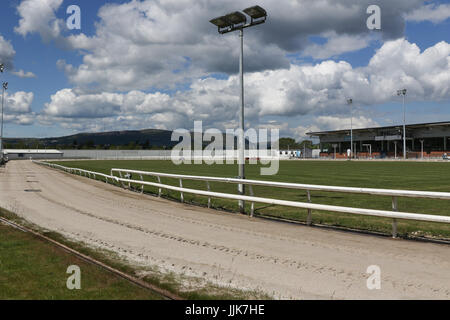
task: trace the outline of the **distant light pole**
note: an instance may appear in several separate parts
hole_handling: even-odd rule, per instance
[[[352,107],[353,101],[351,98],[347,100],[347,104],[350,106],[351,112],[351,152],[350,159],[354,158],[353,157],[353,124],[352,126],[353,120],[353,109]]]
[[[423,155],[424,150],[423,152],[424,139],[422,139],[420,140],[421,144],[421,158],[423,161],[423,157],[424,153]]]
[[[401,89],[403,90],[398,90],[397,93],[398,96],[402,96],[403,100],[403,158],[406,159],[406,119],[405,102],[405,98],[407,91],[407,89]]]
[[[397,145],[398,141],[394,141],[395,149],[395,159],[397,159]]]
[[[239,157],[238,161],[239,169],[239,178],[245,179],[245,174],[244,170],[245,162],[245,150],[244,127],[244,73],[243,50],[243,29],[266,22],[267,14],[266,10],[259,6],[254,6],[243,10],[252,20],[247,24],[247,17],[242,13],[238,11],[222,16],[210,20],[211,23],[218,27],[218,32],[222,34],[239,30],[240,44],[240,61],[239,65],[240,75],[240,102],[241,106],[240,117],[239,147]],[[239,200],[239,206],[241,214],[245,212],[244,200]],[[241,195],[245,194],[244,184],[238,184],[238,190]]]
[[[8,84],[7,82],[3,82],[2,88],[3,86],[2,97],[2,102],[1,117],[1,121],[0,140],[0,154],[3,159],[3,123],[4,105],[4,98],[5,90],[7,90]]]

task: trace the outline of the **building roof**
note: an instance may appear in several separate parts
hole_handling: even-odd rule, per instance
[[[408,124],[405,126],[409,129],[416,129],[430,127],[446,126],[450,126],[450,121],[446,121],[444,122],[423,123],[415,124]],[[362,128],[353,128],[353,132],[360,132],[369,131],[380,130],[387,129],[385,130],[394,129],[399,129],[403,127],[403,126],[404,125],[400,124],[399,125],[387,126],[380,127]],[[349,127],[348,129],[336,130],[327,131],[313,132],[308,132],[307,135],[313,136],[317,136],[331,134],[344,134],[350,131],[351,130]]]
[[[55,149],[4,149],[4,153],[7,154],[19,153],[28,154],[62,154],[64,153],[60,151]]]

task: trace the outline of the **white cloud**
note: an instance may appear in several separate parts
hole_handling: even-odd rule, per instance
[[[98,13],[99,21],[95,26],[95,34],[91,36],[81,34],[64,37],[63,21],[54,14],[60,7],[63,0],[23,0],[17,8],[21,18],[15,30],[24,36],[31,33],[39,33],[44,41],[54,40],[66,48],[79,50],[83,57],[82,64],[76,65],[62,61],[58,63],[74,86],[86,92],[144,90],[149,90],[185,87],[196,79],[214,73],[236,74],[238,70],[237,58],[239,54],[238,38],[236,34],[219,35],[209,21],[212,17],[254,4],[251,0],[240,0],[220,1],[213,0],[195,1],[191,0],[159,1],[145,0],[103,5]],[[325,46],[310,46],[305,53],[321,59],[366,47],[369,32],[365,24],[366,9],[372,0],[325,0],[317,1],[303,0],[293,1],[261,0],[259,4],[267,9],[269,15],[267,24],[247,30],[245,41],[246,70],[250,72],[257,71],[288,69],[290,65],[285,53],[298,53],[308,47],[308,36],[336,33]],[[423,4],[423,0],[380,0],[379,4],[383,7],[383,18],[386,22],[381,32],[384,39],[397,38],[403,34],[404,20],[401,14],[413,10]]]
[[[100,19],[95,36],[89,37],[83,34],[66,38],[73,48],[85,51],[83,62],[79,67],[60,61],[59,66],[63,68],[71,82],[84,90],[95,89],[108,91],[156,88],[163,89],[185,84],[209,72],[237,72],[237,64],[234,58],[238,56],[237,38],[230,35],[221,37],[208,21],[213,16],[209,11],[214,5],[210,2],[204,3],[184,1],[174,2],[134,1],[118,5],[108,5],[101,8],[98,14]],[[246,57],[249,62],[247,66],[248,70],[264,67],[269,68],[277,68],[288,67],[289,63],[281,49],[272,44],[261,46],[254,38],[246,43]]]
[[[159,92],[152,94],[139,91],[131,91],[125,94],[103,92],[98,94],[81,94],[75,90],[71,89],[63,89],[51,96],[51,101],[45,104],[44,109],[39,117],[40,124],[51,125],[58,122],[62,127],[68,129],[96,131],[110,128],[115,130],[119,129],[142,128],[159,128],[163,129],[186,125],[186,115],[191,112],[188,108],[184,108],[181,102],[171,98],[167,95]]]
[[[349,96],[359,105],[374,105],[394,101],[396,89],[405,86],[408,90],[408,99],[418,101],[441,101],[450,99],[450,44],[442,42],[421,52],[417,45],[412,44],[405,40],[401,39],[395,41],[386,42],[375,54],[366,67],[354,68],[347,62],[325,61],[319,64],[308,66],[291,65],[290,70],[278,70],[249,74],[246,78],[247,95],[252,99],[247,103],[253,103],[259,116],[272,115],[292,115],[338,113],[346,110],[345,101]]]
[[[406,15],[406,20],[415,22],[430,21],[436,24],[444,21],[450,18],[450,4],[427,4],[417,9]]]
[[[20,18],[16,32],[24,36],[37,32],[46,41],[54,40],[68,48],[78,50],[82,57],[82,63],[78,65],[60,59],[57,64],[63,70],[75,88],[57,91],[45,106],[39,120],[44,124],[58,123],[68,128],[98,128],[109,125],[123,128],[148,127],[174,128],[191,125],[194,119],[204,120],[208,125],[219,127],[233,126],[238,115],[239,89],[237,76],[239,48],[237,34],[219,35],[209,21],[214,16],[254,4],[250,1],[235,0],[220,2],[213,0],[135,1],[104,5],[98,12],[99,19],[93,35],[78,34],[65,37],[63,21],[56,16],[63,0],[23,0],[17,8]],[[346,98],[352,97],[357,105],[373,105],[393,101],[395,92],[400,87],[408,87],[408,99],[441,101],[449,98],[450,44],[442,42],[422,52],[416,45],[402,39],[386,42],[376,53],[366,67],[356,68],[344,61],[326,61],[312,65],[291,65],[286,57],[286,53],[298,53],[318,59],[325,59],[365,48],[372,40],[365,25],[366,9],[371,0],[352,1],[348,0],[294,1],[263,0],[259,3],[269,11],[268,24],[246,30],[245,47],[246,69],[246,115],[249,122],[266,121],[268,117],[308,115],[343,118],[347,113]],[[427,8],[434,12],[427,19],[440,22],[447,7],[422,7],[423,0],[382,0],[378,1],[383,11],[383,39],[395,39],[404,34],[404,12],[410,21],[416,19],[413,10]],[[309,44],[307,38],[313,34],[328,38],[324,45]],[[231,75],[226,80],[213,78],[210,73],[225,73]],[[169,95],[160,91],[181,89]],[[327,125],[323,119],[313,125]],[[27,75],[20,69],[17,74]]]
[[[301,125],[290,129],[290,135],[297,141],[301,141],[306,139],[310,139],[308,135],[307,137],[307,133],[312,132],[320,131],[320,129],[317,125],[313,124],[314,125],[306,126]]]
[[[4,115],[4,122],[7,123],[13,123],[19,125],[25,125],[23,126],[32,125],[34,122],[36,117],[34,113],[29,113],[31,114],[8,114]]]
[[[86,118],[93,118],[109,116],[117,113],[120,109],[120,105],[122,102],[122,97],[120,94],[108,93],[103,93],[92,95],[87,95],[79,96],[71,89],[63,89],[51,96],[51,102],[45,105],[44,113],[51,116]]]
[[[34,97],[34,93],[30,92],[19,91],[12,94],[5,92],[5,113],[19,114],[30,113],[31,111],[31,105]]]
[[[15,71],[11,71],[15,69],[14,68],[13,61],[16,53],[10,41],[6,40],[1,34],[0,37],[0,63],[4,64],[6,70],[11,72],[12,74],[22,78],[31,78],[36,76],[31,72],[24,72],[23,70]]]
[[[367,70],[371,94],[370,98],[374,101],[384,102],[389,92],[395,93],[399,86],[407,88],[409,99],[423,101],[423,100],[442,101],[450,98],[450,44],[444,41],[438,43],[422,52],[418,46],[405,40],[399,40],[388,42],[381,47],[370,61]],[[364,102],[369,105],[369,100]],[[358,91],[361,88],[353,88]]]
[[[345,99],[352,97],[356,106],[369,106],[384,103],[398,99],[394,92],[401,87],[408,88],[408,100],[444,101],[450,98],[450,44],[441,42],[422,52],[417,46],[403,39],[387,42],[375,53],[366,67],[354,68],[347,62],[324,61],[314,65],[292,65],[287,69],[248,73],[245,78],[246,98],[246,119],[254,125],[266,117],[285,116],[312,115],[316,117],[314,125],[323,129],[336,129],[341,125],[348,128],[348,107]],[[237,76],[231,76],[227,79],[204,78],[193,81],[189,89],[170,95],[158,92],[150,93],[134,90],[123,94],[107,92],[91,94],[71,89],[60,90],[52,96],[43,113],[47,117],[65,118],[66,122],[82,118],[87,122],[93,123],[99,120],[88,120],[93,118],[116,122],[122,124],[127,121],[132,125],[146,128],[157,127],[172,129],[182,126],[191,127],[193,120],[203,120],[206,126],[223,128],[231,124],[238,118],[239,104],[239,82]],[[355,115],[355,126],[375,126],[376,122],[372,121],[367,115]]]
[[[7,41],[4,37],[0,35],[0,62],[4,64],[6,69],[12,69],[13,67],[13,60],[15,55],[15,51],[13,47],[10,42],[11,41]]]
[[[8,122],[23,125],[29,125],[33,123],[35,118],[35,114],[36,113],[32,112],[31,106],[33,101],[34,95],[32,92],[28,92],[20,91],[13,93],[8,93],[6,90],[5,95],[5,101],[4,120],[7,124]]]
[[[21,69],[18,71],[13,71],[11,72],[12,74],[21,78],[34,78],[37,76],[34,73],[30,72],[25,72],[25,71]]]
[[[308,45],[302,53],[303,56],[309,56],[315,59],[326,59],[332,57],[338,56],[344,53],[353,52],[367,47],[370,43],[372,37],[368,36],[353,36],[345,34],[343,35],[338,35],[334,32],[330,32],[322,36],[327,39],[326,43],[322,44],[315,44]]]
[[[341,116],[320,116],[315,119],[315,126],[321,130],[339,130],[346,129],[350,128],[351,120],[349,116],[345,117]],[[378,122],[365,116],[354,116],[352,120],[354,129],[375,127],[379,126]]]
[[[319,116],[313,119],[309,126],[305,126],[301,125],[290,129],[289,132],[297,141],[301,141],[306,139],[309,140],[312,138],[306,134],[311,132],[328,131],[348,129],[351,127],[351,119],[349,115],[337,115],[333,116]],[[381,125],[376,121],[367,116],[359,115],[353,115],[353,129],[376,127]]]
[[[54,117],[43,114],[38,115],[37,119],[41,125],[50,126],[54,125],[56,123],[62,127],[62,128],[71,130],[75,132],[86,131],[92,132],[105,131],[130,130],[141,129],[157,129],[172,130],[175,128],[186,127],[187,123],[185,118],[181,115],[173,112],[166,112],[154,114],[149,114],[119,115],[93,119],[58,117]]]
[[[49,116],[53,116],[71,118],[100,118],[117,115],[126,114],[147,114],[166,111],[170,100],[169,96],[161,93],[149,94],[139,91],[131,91],[126,94],[111,93],[105,92],[94,94],[80,94],[72,89],[63,89],[51,96],[51,101],[45,104],[43,113]]]
[[[59,19],[55,16],[55,13],[64,0],[23,0],[16,9],[20,17],[19,25],[13,29],[23,36],[36,32],[39,33],[43,40],[47,42],[59,37],[63,28],[64,24],[63,20]]]

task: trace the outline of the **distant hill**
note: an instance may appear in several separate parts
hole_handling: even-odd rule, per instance
[[[38,143],[40,148],[44,147],[65,148],[78,148],[82,147],[86,148],[118,146],[141,146],[144,148],[164,148],[162,147],[170,148],[178,143],[172,142],[171,137],[172,131],[153,129],[146,129],[144,130],[137,130],[117,131],[93,133],[80,133],[72,135],[60,137],[40,138],[5,138],[6,147],[11,144],[11,147],[21,145],[21,147],[35,147]]]
[[[143,130],[136,130],[118,131],[91,133],[80,133],[72,135],[60,137],[42,138],[5,138],[5,149],[40,148],[73,149],[114,149],[118,148],[123,149],[170,149],[178,143],[178,141],[171,141],[172,131],[155,129],[147,129]],[[222,141],[226,142],[225,134]],[[210,142],[204,142],[205,147]],[[237,138],[234,143],[237,144]],[[245,142],[248,146],[248,141]]]

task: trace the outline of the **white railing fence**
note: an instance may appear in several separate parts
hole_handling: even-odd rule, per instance
[[[144,186],[150,186],[158,188],[158,195],[162,196],[162,189],[180,192],[180,201],[184,202],[184,193],[194,194],[208,197],[208,207],[211,207],[212,198],[217,198],[249,201],[251,205],[250,216],[254,216],[254,203],[261,203],[307,209],[307,225],[312,225],[312,210],[382,217],[392,219],[392,237],[397,238],[397,219],[444,223],[450,223],[450,216],[446,216],[405,212],[398,212],[398,197],[421,198],[450,200],[450,193],[444,192],[436,192],[401,190],[343,187],[277,182],[231,178],[185,175],[113,168],[110,175],[77,168],[65,167],[54,163],[39,161],[32,161],[35,163],[96,179],[98,177],[104,178],[106,183],[116,183],[125,188],[131,188],[132,184],[141,185],[141,194],[144,190]],[[359,194],[367,194],[377,196],[392,196],[392,211],[317,204],[311,203],[311,191],[320,191]],[[254,196],[253,186],[262,186],[278,188],[306,190],[308,202],[302,202],[259,197]],[[250,196],[217,192],[211,191],[210,182],[216,182],[248,185]],[[190,180],[205,181],[207,191],[183,187],[183,180]],[[179,187],[161,183],[161,178],[171,178],[179,180]],[[156,178],[157,182],[144,181],[144,175]],[[133,175],[137,175],[139,180],[133,179]]]

